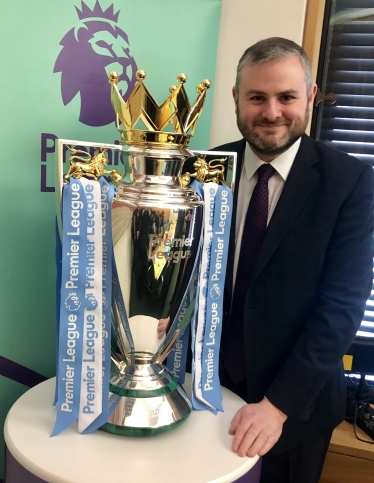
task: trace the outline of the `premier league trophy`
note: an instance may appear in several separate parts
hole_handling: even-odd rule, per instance
[[[187,78],[183,73],[178,76],[178,85],[170,87],[170,96],[159,106],[144,85],[145,71],[138,71],[136,84],[127,101],[123,100],[117,87],[118,75],[110,72],[111,96],[122,146],[84,143],[89,152],[80,148],[79,142],[58,140],[59,177],[65,181],[62,191],[61,302],[59,321],[58,364],[56,391],[57,416],[53,436],[77,420],[79,433],[88,433],[100,428],[112,433],[133,436],[157,434],[177,427],[189,416],[192,406],[174,371],[169,370],[163,363],[175,344],[183,345],[179,338],[192,319],[193,385],[192,398],[194,407],[201,409],[222,410],[218,371],[218,362],[224,278],[228,247],[231,213],[231,191],[224,183],[224,159],[207,161],[205,154],[199,155],[193,164],[196,173],[182,173],[183,161],[192,154],[187,147],[203,107],[210,81],[205,80],[197,86],[197,99],[191,106],[184,87]],[[108,148],[121,155],[125,173],[106,169]],[[62,161],[66,152],[70,153],[68,174],[62,177]],[[226,164],[226,173],[233,175],[235,159]],[[113,183],[109,184],[103,175],[110,175]],[[189,340],[184,332],[184,348]],[[194,189],[188,186],[193,178]]]
[[[178,317],[179,312],[197,261],[203,220],[203,204],[192,189],[180,186],[179,178],[185,158],[192,155],[186,148],[202,110],[209,81],[204,81],[197,87],[198,99],[191,107],[183,86],[187,78],[182,73],[178,77],[179,86],[171,86],[169,98],[159,107],[143,83],[145,71],[137,71],[138,82],[128,101],[124,102],[117,88],[118,75],[111,72],[112,102],[117,116],[117,126],[121,133],[121,142],[130,146],[124,154],[126,169],[132,180],[132,185],[121,185],[113,204],[112,216],[114,255],[119,280],[114,279],[112,310],[115,322],[116,346],[113,352],[113,360],[117,368],[112,372],[110,391],[122,397],[104,429],[119,434],[147,434],[172,429],[186,419],[191,412],[191,404],[183,389],[162,363],[167,356],[188,320]],[[122,330],[127,323],[122,316],[122,302],[127,314],[129,330]],[[145,129],[133,129],[141,120]]]

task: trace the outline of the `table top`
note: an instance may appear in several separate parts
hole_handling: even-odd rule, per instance
[[[343,454],[349,456],[366,459],[374,461],[374,445],[363,442],[357,439],[354,434],[353,425],[345,421],[343,421],[333,432],[329,447],[329,451],[331,452]],[[356,427],[357,436],[367,441],[372,441],[368,435],[358,427]]]
[[[222,388],[224,412],[215,415],[209,411],[193,411],[185,423],[172,431],[146,438],[134,438],[115,435],[100,430],[87,435],[79,435],[76,422],[56,437],[50,438],[56,415],[56,409],[52,406],[55,383],[54,378],[35,386],[18,399],[9,412],[4,427],[5,441],[10,452],[19,463],[36,476],[51,483],[101,483],[105,481],[119,483],[142,483],[150,481],[156,483],[228,483],[236,480],[248,472],[258,460],[258,456],[251,458],[241,458],[231,451],[232,436],[228,434],[230,423],[235,413],[244,403],[242,399],[226,389]]]

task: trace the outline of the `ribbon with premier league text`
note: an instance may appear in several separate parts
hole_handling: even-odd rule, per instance
[[[114,195],[114,186],[108,183],[103,176],[99,179],[100,188],[101,210],[102,246],[102,317],[101,321],[102,365],[101,372],[102,376],[101,407],[102,405],[101,413],[81,432],[89,433],[99,428],[108,421],[110,413],[108,395],[109,382],[110,378],[111,358],[111,308],[112,286],[112,263],[113,259],[112,234],[112,202]]]
[[[87,243],[87,231],[85,227],[87,220],[87,212],[86,201],[83,186],[80,180],[73,179],[70,183],[64,186],[62,200],[62,208],[64,224],[62,243],[61,294],[58,340],[58,360],[56,381],[57,387],[57,419],[51,436],[56,435],[78,419],[80,390],[81,368],[82,350],[82,338],[84,310],[85,286],[85,273],[82,252]]]
[[[70,182],[64,185],[62,202],[63,220],[60,314],[58,329],[58,360],[56,388],[57,400],[57,416],[52,436],[61,432],[77,419],[79,432],[90,433],[108,421],[108,393],[110,372],[111,294],[112,243],[111,218],[111,207],[115,189],[102,177],[99,182],[85,179],[71,178]]]
[[[203,185],[203,194],[205,203],[204,210],[204,234],[195,313],[192,324],[193,380],[193,405],[195,409],[203,409],[208,408],[215,412],[218,410],[222,411],[222,399],[218,371],[220,343],[222,328],[223,298],[232,210],[232,192],[226,185],[217,185],[213,183],[208,183]]]

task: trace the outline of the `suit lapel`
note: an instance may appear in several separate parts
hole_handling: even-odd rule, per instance
[[[301,144],[280,197],[271,219],[253,271],[252,282],[256,279],[274,253],[305,203],[317,181],[319,176],[312,166],[319,161],[313,142],[305,135],[301,139]]]

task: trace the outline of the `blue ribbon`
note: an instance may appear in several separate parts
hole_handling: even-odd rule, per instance
[[[102,176],[99,181],[101,190],[102,235],[103,270],[102,275],[103,288],[102,313],[102,335],[103,339],[102,366],[103,387],[102,396],[102,412],[81,434],[91,433],[106,423],[109,418],[109,401],[108,397],[111,365],[111,311],[112,289],[112,262],[113,256],[112,233],[112,202],[115,190],[113,186],[106,181]]]
[[[57,335],[56,340],[56,367],[58,367],[59,353],[59,344],[60,316],[61,287],[62,267],[62,242],[60,236],[58,226],[57,219],[56,217],[55,236],[56,241],[55,252],[56,274],[56,331]],[[58,384],[59,380],[56,378],[55,390],[54,399],[53,405],[56,405],[58,398]]]
[[[218,410],[223,411],[218,370],[220,343],[222,328],[223,300],[224,288],[229,242],[230,229],[232,209],[232,191],[225,186],[220,185],[215,196],[215,202],[212,244],[208,286],[206,295],[207,301],[207,308],[202,361],[203,366],[202,377],[202,394],[205,400]]]
[[[205,185],[210,198],[204,202],[209,204],[209,223],[208,233],[204,233],[204,237],[208,236],[212,237],[209,247],[208,259],[204,274],[204,281],[207,280],[206,284],[197,291],[195,312],[192,323],[192,403],[194,408],[200,410],[209,409],[216,413],[217,409],[222,411],[222,400],[218,370],[219,370],[219,352],[222,329],[223,298],[229,239],[232,209],[232,192],[226,185],[218,186],[216,193],[213,187],[208,189]],[[201,184],[195,181],[191,185],[204,200],[204,190]],[[197,330],[198,324],[203,323],[203,329]],[[197,356],[196,349],[202,346],[201,352]],[[201,334],[201,340],[196,340],[197,333]],[[204,313],[197,312],[202,310],[202,302],[204,302]],[[200,373],[199,380],[196,380],[196,373]],[[205,298],[199,303],[200,297]]]
[[[199,263],[196,281],[196,298],[194,312],[191,322],[191,340],[192,362],[191,372],[192,374],[192,405],[195,410],[206,410],[208,407],[196,397],[195,386],[195,370],[196,364],[201,364],[201,359],[198,361],[196,361],[196,353],[195,349],[196,345],[196,330],[198,319],[199,295],[198,285],[198,281],[200,278],[200,271],[201,267]],[[200,198],[200,199],[204,201],[204,196],[203,185],[199,181],[195,180],[190,184],[191,189],[192,187]],[[201,248],[203,245],[204,229],[201,236]],[[203,339],[197,342],[203,345]],[[201,255],[200,253],[199,258],[200,260]]]
[[[58,337],[57,403],[57,416],[52,436],[56,435],[72,424],[78,418],[80,390],[82,350],[82,337],[85,303],[85,287],[86,277],[84,253],[87,242],[87,205],[84,189],[80,181],[73,178],[63,189],[63,215],[64,225],[62,247],[61,293],[60,322]]]

